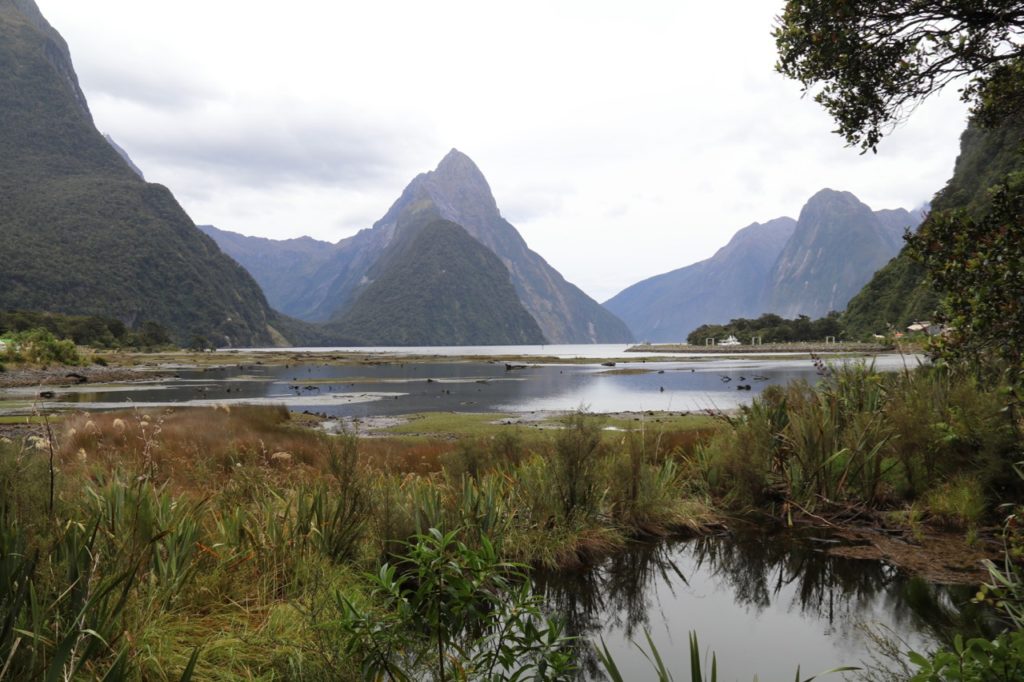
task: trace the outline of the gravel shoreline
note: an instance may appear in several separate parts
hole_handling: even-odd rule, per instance
[[[87,367],[61,366],[45,368],[28,368],[8,369],[0,373],[0,388],[8,388],[38,386],[64,386],[88,383],[103,383],[139,381],[153,378],[162,375],[151,370],[145,371],[133,368],[117,367],[106,367],[95,365]]]

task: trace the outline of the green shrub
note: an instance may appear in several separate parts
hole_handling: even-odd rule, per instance
[[[960,635],[956,636],[952,649],[942,649],[927,657],[915,652],[909,654],[911,663],[918,668],[910,682],[1016,682],[1024,678],[1024,633],[1018,630],[998,635],[994,640],[975,638],[965,642]]]
[[[863,502],[876,507],[892,503],[895,496],[907,501],[922,499],[938,486],[957,480],[957,495],[946,502],[935,497],[935,516],[956,525],[977,523],[984,513],[983,499],[1016,499],[1023,487],[1013,471],[1013,463],[1021,457],[1021,442],[1016,433],[1013,415],[998,392],[984,389],[971,377],[953,374],[942,368],[925,367],[901,373],[877,373],[867,364],[836,367],[815,388],[801,381],[767,389],[700,451],[701,470],[710,490],[735,506],[763,506],[778,502],[806,507],[831,502]]]
[[[533,594],[523,566],[500,562],[493,546],[485,535],[475,550],[458,540],[459,531],[444,533],[434,528],[416,538],[396,565],[384,564],[378,573],[367,576],[373,586],[372,596],[376,611],[356,604],[337,591],[333,596],[338,620],[314,626],[322,639],[321,648],[359,662],[364,679],[412,680],[416,679],[453,680],[533,679],[546,680],[570,679],[573,669],[570,641],[563,633],[562,624],[543,615],[540,598]]]
[[[81,358],[75,345],[70,339],[58,340],[48,330],[41,328],[17,333],[10,337],[11,342],[6,351],[6,359],[13,362],[26,362],[32,364],[47,365],[53,363],[69,365],[76,365],[81,364]]]

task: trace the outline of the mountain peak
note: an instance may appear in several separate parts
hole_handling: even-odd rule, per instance
[[[495,198],[487,181],[477,165],[465,154],[453,148],[445,156],[434,170],[417,175],[388,212],[375,226],[384,225],[395,226],[400,213],[415,203],[427,200],[435,206],[440,216],[464,227],[474,233],[473,226],[481,224],[500,217]]]
[[[452,147],[433,172],[424,174],[432,190],[432,198],[437,199],[437,194],[451,196],[456,193],[460,195],[462,200],[473,199],[489,204],[496,204],[486,179],[478,167],[469,156]]]
[[[479,169],[469,156],[453,147],[443,158],[437,167],[435,172],[441,172],[464,171],[469,170],[480,174]]]
[[[862,203],[854,194],[848,191],[835,190],[830,188],[823,188],[814,194],[806,203],[806,205],[829,203],[835,203],[842,201],[849,203]]]

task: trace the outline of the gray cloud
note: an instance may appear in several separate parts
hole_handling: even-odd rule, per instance
[[[143,65],[122,61],[99,60],[80,75],[83,88],[93,97],[107,97],[144,106],[179,112],[190,109],[216,96],[216,88],[173,71],[160,69],[150,64]]]
[[[219,184],[238,183],[251,188],[266,188],[287,184],[342,185],[349,187],[367,186],[393,177],[402,166],[402,157],[407,150],[420,146],[424,141],[411,132],[403,136],[395,131],[377,129],[358,123],[330,122],[306,116],[301,111],[287,119],[278,114],[248,115],[233,121],[205,120],[202,114],[194,114],[184,126],[155,135],[140,135],[138,130],[132,132],[131,147],[142,157],[153,163],[202,171]]]

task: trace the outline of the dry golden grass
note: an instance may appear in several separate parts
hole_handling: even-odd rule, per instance
[[[175,408],[72,415],[55,434],[61,460],[66,470],[92,471],[123,467],[150,473],[155,480],[170,483],[174,489],[206,492],[219,489],[240,470],[262,469],[270,477],[292,482],[321,475],[329,471],[328,458],[335,438],[292,421],[284,407],[234,406],[227,408]],[[359,444],[360,460],[368,467],[389,473],[425,475],[442,471],[444,457],[459,447],[455,441],[437,439],[408,439],[397,437],[364,439]]]
[[[325,470],[327,457],[326,435],[290,425],[288,412],[282,407],[239,406],[230,408],[184,408],[147,411],[131,410],[99,414],[79,414],[67,419],[57,437],[61,459],[65,467],[128,467],[149,473],[157,480],[173,482],[174,487],[204,490],[221,486],[238,467],[261,466],[290,478]],[[273,457],[278,453],[287,453],[289,457]]]

